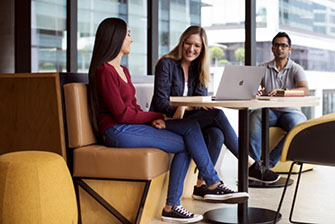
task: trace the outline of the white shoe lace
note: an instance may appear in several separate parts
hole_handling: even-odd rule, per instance
[[[218,187],[226,192],[234,193],[235,191],[231,189],[226,185],[223,183],[218,186]]]
[[[175,206],[175,209],[174,210],[179,213],[185,216],[190,217],[194,214],[190,212],[184,208],[180,205],[179,206]]]

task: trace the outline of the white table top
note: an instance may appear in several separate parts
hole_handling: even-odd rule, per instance
[[[170,97],[170,104],[176,106],[184,106],[207,107],[223,107],[235,109],[252,108],[264,108],[287,107],[297,107],[318,106],[320,102],[320,97],[311,96],[299,97],[260,97],[256,99],[248,100],[219,100],[215,101],[211,100],[207,97],[203,98],[196,96],[197,97],[187,96],[182,96],[178,97]]]

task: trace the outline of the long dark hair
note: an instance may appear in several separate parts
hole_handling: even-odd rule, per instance
[[[96,80],[96,71],[98,67],[105,63],[114,59],[118,55],[120,51],[127,32],[127,25],[125,21],[121,19],[117,18],[105,18],[99,25],[96,34],[93,50],[91,61],[89,69],[89,110],[94,133],[98,141],[102,141],[99,129],[97,115],[98,109],[99,107],[98,102]]]

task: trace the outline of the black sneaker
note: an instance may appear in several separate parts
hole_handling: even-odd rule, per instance
[[[172,222],[177,223],[175,222],[182,223],[192,223],[200,221],[203,219],[203,216],[198,214],[194,214],[188,211],[180,205],[178,206],[173,206],[170,212],[166,212],[163,208],[162,215],[162,220],[168,222]]]
[[[227,186],[222,182],[215,188],[216,189],[211,190],[207,188],[206,194],[204,195],[204,199],[206,200],[219,202],[224,203],[235,204],[242,203],[248,199],[249,197],[248,193],[246,192],[238,192],[234,191]]]
[[[256,162],[250,167],[249,168],[249,175],[248,179],[251,180],[258,181],[262,183],[266,183],[269,184],[277,182],[280,178],[280,175],[268,169],[261,165],[257,162]]]
[[[205,185],[201,185],[200,187],[194,186],[194,190],[193,193],[192,198],[198,200],[204,200],[204,195],[206,194],[207,186]]]

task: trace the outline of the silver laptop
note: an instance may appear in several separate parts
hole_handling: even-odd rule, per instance
[[[265,72],[265,67],[251,66],[225,66],[217,92],[213,100],[245,100],[254,99],[258,90],[260,84]]]

